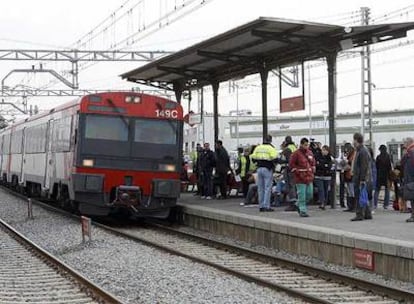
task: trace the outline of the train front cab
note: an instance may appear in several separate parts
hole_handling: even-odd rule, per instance
[[[95,215],[107,215],[112,213],[125,212],[137,217],[151,217],[166,218],[171,208],[175,206],[180,192],[180,183],[179,178],[182,129],[182,108],[177,103],[152,96],[141,95],[139,103],[125,104],[126,94],[121,95],[101,96],[93,101],[87,100],[81,104],[81,112],[79,116],[78,139],[76,163],[76,171],[72,175],[74,199],[78,202],[81,213]],[[166,110],[170,111],[169,117],[158,116]]]

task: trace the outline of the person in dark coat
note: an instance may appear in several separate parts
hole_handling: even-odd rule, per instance
[[[333,173],[332,169],[333,167],[334,161],[330,153],[329,147],[325,144],[322,148],[320,153],[316,153],[315,156],[316,164],[315,183],[318,189],[318,196],[320,207],[319,205],[320,209],[325,210],[329,196],[328,197],[330,187],[330,183],[332,179]]]
[[[356,216],[350,220],[353,221],[361,221],[365,219],[369,220],[372,219],[372,215],[369,203],[365,206],[361,206],[359,199],[362,187],[368,187],[372,179],[371,166],[371,158],[368,149],[364,146],[363,141],[364,141],[363,136],[359,133],[355,133],[353,137],[354,141],[354,145],[356,152],[355,157],[352,164],[352,175],[353,181],[356,200]]]
[[[384,203],[383,205],[384,209],[388,208],[390,198],[389,183],[390,173],[392,169],[392,164],[390,155],[387,153],[387,149],[385,145],[381,145],[379,148],[380,154],[377,156],[376,161],[377,176],[377,180],[375,188],[374,201],[374,207],[376,208],[378,204],[378,197],[380,191],[383,185],[385,189]]]
[[[355,196],[355,189],[353,181],[352,169],[352,165],[355,157],[355,150],[353,146],[349,143],[344,144],[344,152],[346,160],[345,164],[343,168],[344,172],[344,179],[346,194],[346,199],[347,209],[343,210],[346,212],[355,212],[356,201]]]
[[[203,184],[201,196],[202,199],[211,199],[212,193],[212,180],[213,170],[216,165],[215,159],[214,152],[210,150],[210,146],[209,143],[204,143],[204,148],[200,155],[200,164],[201,172],[200,176]]]
[[[201,197],[202,193],[203,184],[201,176],[202,170],[201,168],[200,157],[203,151],[203,147],[198,143],[197,142],[196,151],[196,158],[193,164],[193,169],[195,176],[196,174],[197,182],[197,192],[194,194]]]
[[[414,183],[414,139],[412,138],[407,138],[405,141],[404,146],[405,144],[406,151],[403,156],[401,161],[401,165],[403,173],[403,184],[404,186],[410,183]],[[414,201],[411,201],[412,213],[411,217],[410,218],[405,221],[407,222],[414,222],[414,209],[413,207]],[[406,194],[403,190],[403,199],[406,200],[407,198],[407,192]]]
[[[216,174],[218,178],[218,182],[220,186],[221,199],[226,199],[227,197],[227,174],[231,169],[229,156],[227,151],[223,146],[222,140],[218,140],[215,145],[216,168]]]

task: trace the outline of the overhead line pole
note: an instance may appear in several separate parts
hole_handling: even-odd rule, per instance
[[[372,92],[371,73],[370,46],[366,46],[362,48],[361,55],[361,134],[364,136],[366,132],[366,120],[368,117],[368,125],[369,145],[372,147],[373,132],[372,127]],[[368,25],[370,17],[370,8],[366,7],[361,7],[361,14],[362,16],[361,21],[362,25]]]

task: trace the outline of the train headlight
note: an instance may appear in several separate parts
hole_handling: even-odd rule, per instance
[[[127,103],[131,103],[133,101],[133,97],[131,96],[126,96],[125,99],[126,104]]]
[[[172,164],[159,164],[159,170],[162,171],[172,172],[176,171],[176,166]]]
[[[93,167],[94,165],[94,160],[92,159],[84,159],[82,163],[84,165],[82,166],[89,167]]]
[[[133,102],[137,104],[137,103],[141,103],[141,97],[140,96],[136,96],[133,98]]]
[[[134,103],[136,104],[141,103],[141,96],[126,96],[125,98],[125,102],[128,103]]]

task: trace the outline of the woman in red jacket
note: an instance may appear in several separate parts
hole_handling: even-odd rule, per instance
[[[298,203],[299,215],[302,217],[308,217],[306,204],[313,196],[313,184],[315,168],[315,160],[313,154],[309,148],[309,140],[306,138],[302,138],[300,142],[300,148],[292,154],[289,162],[289,166],[294,174],[296,186],[298,197]]]

